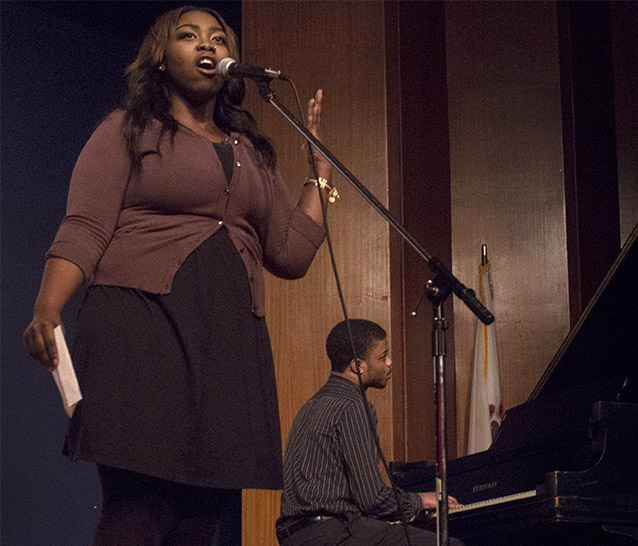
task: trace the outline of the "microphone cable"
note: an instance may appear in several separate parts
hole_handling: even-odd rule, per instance
[[[383,452],[371,409],[362,380],[359,359],[356,352],[347,309],[334,252],[327,215],[327,208],[321,186],[316,185],[320,200],[327,245],[328,246],[332,269],[352,351],[355,362],[359,385],[371,434],[374,439],[377,451],[383,465],[384,470],[389,480],[397,505],[408,546],[412,546],[411,538],[409,532],[409,524],[405,508],[401,502],[398,489],[391,473],[385,456]],[[292,80],[286,80],[292,87],[300,114],[301,123],[307,129],[306,120],[303,113],[303,109],[296,86]],[[313,152],[311,143],[307,141],[309,160],[315,179],[319,179],[315,156]]]

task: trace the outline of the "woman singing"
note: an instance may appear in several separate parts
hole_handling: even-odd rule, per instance
[[[225,57],[239,58],[236,37],[217,12],[185,6],[160,16],[147,34],[134,61],[127,70],[128,91],[122,108],[111,113],[94,132],[80,154],[71,178],[66,214],[48,253],[42,283],[24,339],[29,354],[51,370],[59,363],[52,329],[61,323],[61,312],[71,295],[85,282],[89,284],[79,312],[72,354],[83,397],[71,418],[65,451],[70,458],[96,462],[103,490],[103,508],[93,546],[182,545],[209,546],[229,491],[245,488],[278,489],[282,487],[281,447],[274,368],[264,313],[263,267],[277,276],[290,279],[303,277],[324,237],[320,195],[314,183],[304,185],[299,201],[295,206],[277,169],[274,148],[242,106],[245,89],[243,79],[222,80],[216,73],[216,64]],[[308,106],[308,128],[318,136],[322,94],[319,90]],[[317,154],[317,175],[328,180],[331,165]]]

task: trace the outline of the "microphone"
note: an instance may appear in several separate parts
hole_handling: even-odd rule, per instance
[[[233,77],[246,78],[261,81],[275,79],[288,80],[288,78],[279,71],[273,69],[257,67],[238,63],[233,58],[227,57],[217,63],[216,68],[216,72],[220,77],[225,78]]]

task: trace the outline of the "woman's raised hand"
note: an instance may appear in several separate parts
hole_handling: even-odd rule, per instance
[[[315,96],[308,101],[307,112],[307,129],[319,140],[321,140],[319,131],[321,119],[322,103],[323,93],[320,88],[315,94]],[[320,177],[328,179],[330,174],[331,168],[330,164],[326,158],[318,151],[313,146],[313,152],[319,173],[317,173]]]

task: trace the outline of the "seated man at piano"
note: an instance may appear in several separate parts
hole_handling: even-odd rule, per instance
[[[436,545],[436,533],[409,524],[419,513],[436,510],[436,493],[396,491],[386,485],[379,469],[380,455],[376,429],[377,417],[373,406],[363,396],[367,388],[384,388],[391,376],[391,363],[386,332],[377,323],[362,319],[349,319],[349,327],[344,320],[333,328],[326,341],[326,350],[331,363],[331,373],[326,383],[301,409],[295,418],[286,446],[284,461],[284,487],[281,503],[281,515],[276,524],[277,536],[281,546],[334,546],[374,545],[379,546]],[[449,496],[449,507],[459,506],[456,499]],[[450,546],[463,546],[460,541],[450,538]]]

